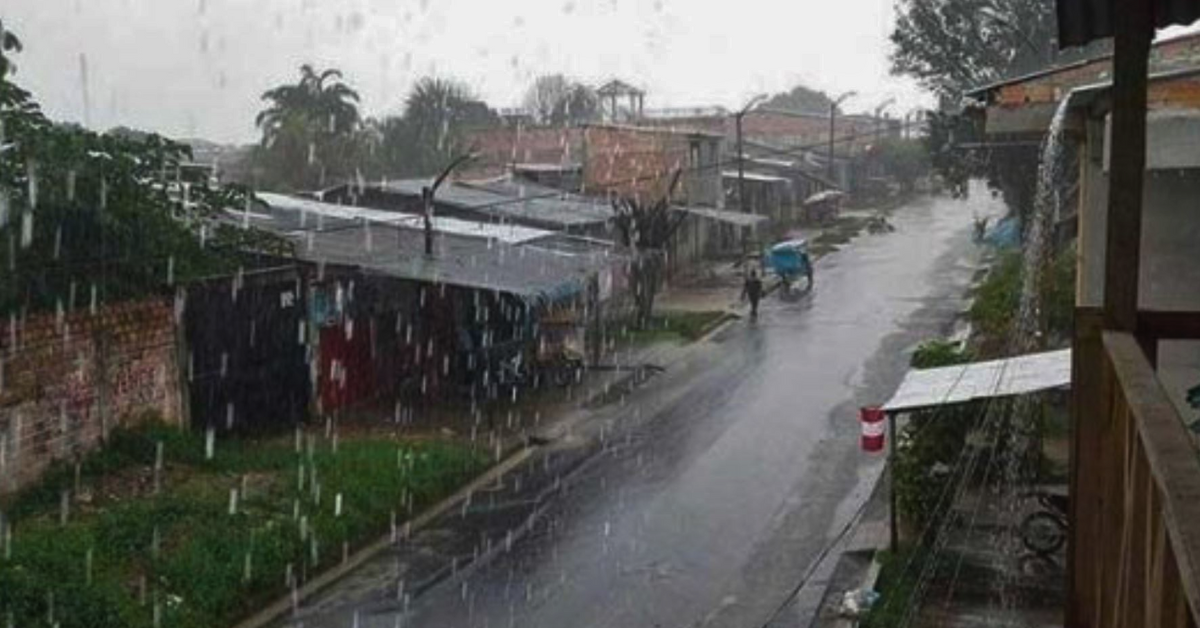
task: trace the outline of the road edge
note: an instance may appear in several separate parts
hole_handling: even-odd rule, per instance
[[[232,628],[263,628],[284,616],[296,606],[331,586],[365,563],[394,544],[393,535],[388,533],[358,550],[336,566],[331,567],[292,593],[286,593],[256,613],[234,624]],[[475,492],[496,481],[522,464],[532,456],[535,448],[531,446],[523,446],[460,488],[455,492],[417,515],[403,524],[404,536],[406,537],[428,525],[437,518],[459,505]]]

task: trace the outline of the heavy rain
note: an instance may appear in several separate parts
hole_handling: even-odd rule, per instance
[[[13,0],[0,10],[0,628],[801,627],[1188,627],[1200,617],[1200,0],[847,0],[834,4],[649,0],[393,0]]]

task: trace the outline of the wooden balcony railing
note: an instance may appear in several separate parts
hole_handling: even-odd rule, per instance
[[[1176,408],[1171,404],[1142,348],[1130,333],[1095,332],[1076,357],[1076,411],[1074,449],[1068,624],[1073,627],[1099,628],[1120,627],[1197,627],[1200,616],[1200,460]]]

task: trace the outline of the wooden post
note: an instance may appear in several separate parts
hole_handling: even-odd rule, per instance
[[[1106,232],[1106,257],[1104,295],[1104,319],[1106,328],[1133,332],[1136,328],[1143,191],[1146,150],[1146,116],[1148,57],[1153,31],[1153,2],[1140,1],[1114,4],[1114,43],[1109,196]]]
[[[433,207],[433,189],[427,186],[422,188],[423,223],[424,243],[424,252],[427,257],[433,257],[433,231],[432,227]]]
[[[1100,475],[1100,429],[1112,411],[1104,387],[1106,359],[1101,339],[1102,315],[1100,308],[1081,308],[1076,308],[1072,360],[1070,483],[1069,522],[1068,533],[1071,539],[1067,547],[1067,570],[1068,592],[1066,610],[1066,627],[1071,628],[1095,626],[1094,585],[1098,569],[1097,554],[1089,549],[1099,546],[1097,518],[1101,498],[1096,480]]]
[[[898,551],[899,542],[898,538],[896,480],[895,466],[897,457],[896,434],[896,418],[895,413],[887,413],[888,425],[888,459],[887,463],[889,476],[889,532],[890,536],[889,547],[893,555]]]

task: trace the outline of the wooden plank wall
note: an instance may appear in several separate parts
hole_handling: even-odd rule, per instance
[[[1115,331],[1102,333],[1101,381],[1085,383],[1101,404],[1093,419],[1077,421],[1076,475],[1073,479],[1073,541],[1069,625],[1099,628],[1142,627],[1196,628],[1200,611],[1200,461],[1176,409],[1172,406],[1134,335]]]

